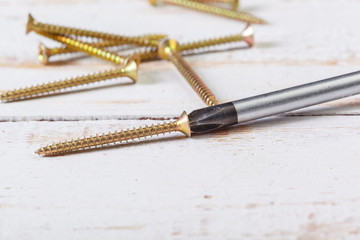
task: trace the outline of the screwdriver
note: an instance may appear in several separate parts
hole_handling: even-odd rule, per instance
[[[343,98],[358,94],[360,93],[360,71],[355,72],[326,79],[281,90],[256,96],[221,104],[196,110],[187,115],[185,111],[176,121],[167,123],[124,130],[117,132],[81,138],[74,140],[57,143],[38,149],[36,153],[44,155],[55,155],[94,148],[130,140],[138,139],[149,136],[163,134],[169,132],[179,131],[189,137],[193,134],[201,134],[220,129],[229,126],[275,115]]]

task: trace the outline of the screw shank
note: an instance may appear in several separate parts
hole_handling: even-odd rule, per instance
[[[180,53],[173,51],[169,56],[169,61],[171,61],[192,87],[208,106],[213,106],[218,104],[217,100],[216,100],[215,96],[206,85],[195,72],[192,68],[188,65],[180,54]]]

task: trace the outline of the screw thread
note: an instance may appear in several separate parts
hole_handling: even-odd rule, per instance
[[[112,70],[104,71],[84,76],[80,76],[63,80],[52,82],[47,83],[35,86],[27,87],[5,92],[1,94],[1,100],[7,102],[36,97],[42,95],[49,95],[56,92],[58,90],[64,89],[76,86],[88,84],[114,78],[125,76],[129,76],[129,73],[124,69],[114,69]]]
[[[76,28],[62,26],[50,24],[43,23],[36,21],[29,13],[29,17],[27,27],[27,32],[33,30],[37,32],[37,33],[42,32],[53,34],[70,35],[84,36],[89,37],[116,41],[120,43],[127,44],[135,44],[141,46],[157,46],[157,40],[167,36],[163,34],[154,34],[136,37],[131,37],[114,34],[107,33]]]
[[[180,53],[177,52],[173,50],[169,56],[169,60],[176,66],[179,71],[187,81],[192,87],[208,106],[213,106],[218,104],[217,100],[216,100],[215,96],[206,85],[200,78],[186,62],[180,54]]]
[[[208,13],[226,17],[245,22],[257,24],[263,24],[266,22],[265,21],[248,13],[241,11],[236,11],[215,6],[208,5],[203,3],[190,1],[188,0],[162,0],[160,1],[168,4],[175,5],[192,9]]]
[[[207,4],[208,3],[226,3],[231,5],[232,9],[234,9],[234,10],[238,8],[239,4],[239,0],[193,0],[191,1],[199,2]]]
[[[177,121],[172,121],[172,122],[155,125],[140,127],[136,129],[129,130],[129,129],[111,133],[93,136],[81,138],[74,140],[56,143],[41,148],[36,151],[37,154],[42,155],[55,155],[89,149],[94,148],[103,147],[107,145],[119,143],[126,141],[138,139],[145,137],[150,136],[168,133],[178,131]]]
[[[60,35],[55,35],[41,32],[39,34],[54,40],[65,44],[70,48],[74,49],[75,50],[84,52],[88,54],[99,58],[116,64],[123,64],[129,59],[126,57],[120,56],[116,54],[99,48],[90,44]]]
[[[59,55],[73,53],[79,52],[78,51],[70,47],[66,46],[54,48],[47,48],[44,44],[40,43],[39,48],[39,55],[38,57],[41,62],[41,63],[46,64],[48,63],[50,58],[54,56]],[[124,45],[120,43],[115,41],[109,41],[107,40],[102,42],[86,43],[88,45],[93,47],[102,49],[122,45]]]
[[[224,44],[229,43],[242,41],[243,39],[243,35],[241,34],[234,34],[236,35],[232,35],[221,37],[209,39],[198,41],[191,42],[182,44],[180,44],[180,47],[181,51],[187,51],[207,47]]]

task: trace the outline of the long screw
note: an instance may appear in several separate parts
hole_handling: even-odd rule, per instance
[[[250,23],[260,24],[264,24],[266,22],[265,21],[250,14],[242,11],[236,11],[206,4],[198,2],[195,2],[187,0],[149,0],[152,5],[167,4],[179,6],[208,13],[217,15],[233,19]]]
[[[81,76],[64,80],[46,83],[40,85],[22,88],[15,90],[9,91],[2,93],[0,97],[2,101],[6,102],[15,101],[33,98],[35,97],[56,94],[58,90],[64,89],[76,86],[83,85],[91,83],[98,82],[109,79],[120,77],[128,77],[135,83],[137,80],[137,64],[134,60],[130,60],[132,61],[127,62],[126,66],[122,68],[117,68],[112,70],[104,71],[84,76]]]
[[[205,3],[203,4],[212,3],[225,3],[230,4],[232,9],[235,10],[237,10],[239,6],[239,0],[192,0],[190,1]]]
[[[33,31],[37,32],[37,33],[41,32],[53,34],[70,35],[75,35],[79,36],[96,38],[100,39],[116,41],[123,44],[135,44],[141,46],[157,46],[157,42],[152,40],[162,39],[167,35],[160,34],[148,35],[137,37],[131,37],[94,31],[82,29],[67,27],[56,25],[42,23],[37,21],[33,18],[31,14],[28,15],[28,20],[26,29],[26,33]]]
[[[43,43],[39,43],[39,52],[38,59],[39,59],[41,63],[45,65],[49,63],[49,59],[54,56],[59,55],[73,53],[77,53],[78,51],[73,49],[73,48],[66,46],[62,47],[50,48],[46,47]],[[112,47],[122,45],[115,41],[101,41],[103,42],[87,43],[90,46],[102,49],[109,47]]]
[[[213,106],[218,104],[214,94],[212,93],[206,85],[194,71],[186,62],[183,58],[179,52],[180,48],[176,40],[170,39],[166,39],[161,41],[158,48],[158,54],[161,59],[167,60],[173,63],[179,71],[191,86],[198,94],[208,106]]]
[[[90,44],[60,35],[51,34],[40,32],[38,32],[38,34],[62,43],[67,45],[70,48],[79,51],[84,52],[88,54],[107,61],[111,62],[115,64],[123,64],[127,62],[129,58],[127,57],[120,56],[115,53],[112,53],[108,51],[100,49],[101,48],[94,47]],[[133,55],[131,58],[135,59],[139,62],[137,55]]]
[[[222,37],[214,38],[186,43],[180,44],[180,51],[183,53],[193,50],[224,44],[235,42],[239,42],[244,41],[251,47],[254,43],[254,30],[249,24],[240,34],[236,34]],[[39,49],[39,59],[43,64],[47,64],[50,57],[60,54],[75,52],[78,52],[67,47],[59,48],[47,48],[44,44],[40,44]],[[156,59],[158,56],[156,47],[151,47],[144,50],[136,51],[136,54],[140,57],[141,61],[148,61]],[[107,42],[100,42],[101,44],[105,44]]]
[[[239,34],[237,34],[228,36],[209,39],[181,44],[179,44],[179,49],[181,53],[186,53],[189,51],[213,46],[220,45],[228,43],[245,41],[248,45],[249,47],[253,46],[254,42],[254,32],[253,28],[249,25]],[[158,56],[158,49],[153,47],[150,49],[148,49],[144,51],[137,51],[136,53],[142,61],[148,61],[156,59]]]
[[[189,120],[189,119],[185,111],[178,119],[177,121],[173,121],[166,123],[161,124],[135,128],[131,130],[122,130],[119,132],[116,131],[112,133],[104,134],[93,136],[81,138],[74,140],[61,142],[46,146],[39,149],[34,152],[40,155],[57,155],[61,154],[74,152],[78,151],[82,151],[93,148],[104,147],[108,145],[115,144],[132,140],[144,138],[150,136],[174,132],[177,131],[181,132],[190,138],[191,134]]]

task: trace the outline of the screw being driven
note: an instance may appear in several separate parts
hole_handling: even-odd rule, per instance
[[[173,63],[179,71],[187,81],[203,100],[208,106],[218,105],[218,103],[214,95],[200,78],[189,65],[188,65],[179,52],[180,48],[176,40],[168,39],[164,39],[166,40],[161,41],[158,48],[158,54],[161,59],[167,60]]]
[[[184,112],[177,121],[155,125],[136,128],[129,130],[129,129],[118,132],[116,131],[112,133],[105,134],[81,138],[74,140],[57,143],[43,147],[34,152],[40,155],[57,155],[61,154],[68,153],[106,146],[107,145],[115,144],[132,140],[144,138],[150,136],[174,132],[177,131],[181,132],[190,138],[191,134],[188,115]]]
[[[136,37],[131,37],[119,35],[100,32],[81,29],[61,26],[42,23],[37,21],[33,18],[31,14],[29,14],[28,19],[26,30],[26,33],[33,31],[40,33],[40,32],[53,34],[68,35],[73,35],[89,37],[101,39],[105,39],[109,40],[116,41],[123,44],[135,44],[141,46],[157,46],[157,42],[152,40],[162,39],[167,35],[160,34],[148,35]]]
[[[6,102],[15,101],[33,98],[35,97],[49,95],[58,93],[60,89],[65,89],[76,86],[83,85],[91,83],[98,82],[109,79],[121,77],[128,77],[135,83],[137,80],[137,64],[134,60],[130,60],[125,66],[125,67],[96,73],[84,76],[81,76],[64,80],[47,83],[35,86],[27,87],[2,93],[0,97],[2,101]]]
[[[188,115],[185,112],[177,121],[154,126],[106,134],[102,134],[101,136],[91,137],[54,144],[40,149],[35,152],[39,154],[53,155],[92,148],[119,142],[168,132],[177,131],[183,132],[188,138],[193,134],[202,134],[214,131],[237,124],[264,118],[279,114],[312,106],[360,94],[360,71],[350,73],[321,80],[293,87],[225,103],[218,105],[195,110]]]
[[[206,4],[198,2],[195,2],[187,0],[149,0],[152,5],[167,4],[174,5],[204,12],[229,18],[250,23],[259,24],[263,24],[266,22],[265,21],[250,14],[242,11],[236,11]]]

